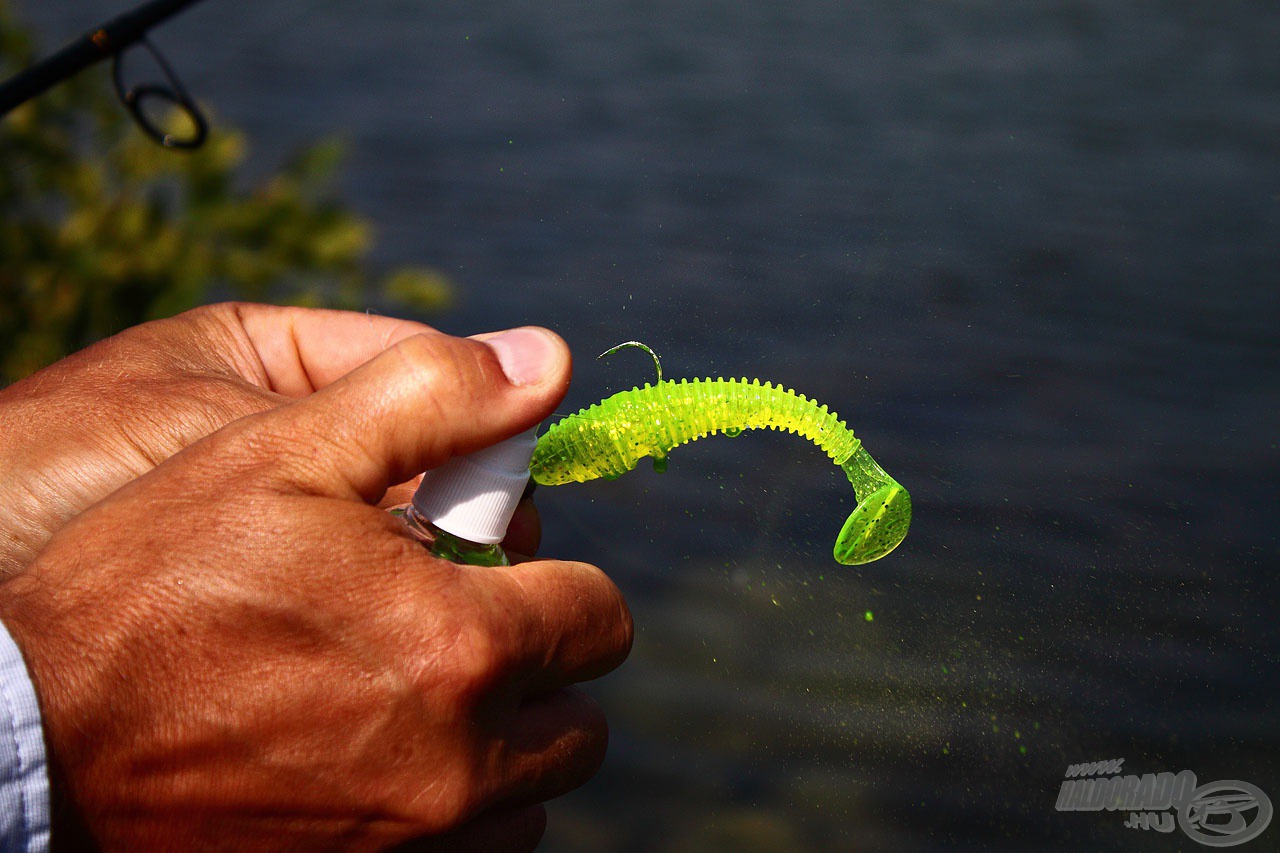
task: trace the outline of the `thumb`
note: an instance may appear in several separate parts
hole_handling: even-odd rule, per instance
[[[457,455],[473,452],[524,431],[550,414],[566,393],[571,369],[568,348],[558,336],[545,329],[524,326],[480,341],[431,332],[406,338],[362,366],[319,391],[286,406],[238,421],[225,439],[242,446],[221,449],[243,459],[273,480],[269,485],[282,490],[377,502],[388,486],[400,483]]]

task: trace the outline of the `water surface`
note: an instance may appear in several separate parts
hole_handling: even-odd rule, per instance
[[[649,378],[649,363],[634,352],[597,364],[589,357],[624,339],[641,338],[662,352],[669,375],[753,375],[789,384],[837,409],[916,499],[910,539],[885,561],[852,570],[830,562],[829,547],[851,504],[847,485],[820,453],[791,436],[749,435],[678,450],[664,476],[641,470],[615,483],[541,491],[547,552],[600,563],[629,596],[639,629],[632,660],[593,688],[612,719],[611,756],[593,784],[553,805],[545,850],[1186,849],[1190,839],[1123,829],[1121,813],[1057,813],[1053,807],[1067,764],[1122,757],[1129,773],[1194,770],[1202,780],[1246,779],[1280,802],[1280,746],[1276,738],[1280,364],[1280,12],[1273,3],[1087,2],[709,2],[332,2],[208,0],[156,34],[193,92],[255,141],[251,169],[264,172],[296,145],[338,131],[353,148],[345,192],[379,227],[379,263],[433,263],[460,283],[462,304],[435,322],[457,333],[535,322],[557,328],[580,356],[566,411]],[[125,2],[27,3],[51,44],[127,7]],[[1277,826],[1248,850],[1276,844]]]

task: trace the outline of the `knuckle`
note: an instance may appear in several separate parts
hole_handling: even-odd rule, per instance
[[[608,659],[612,666],[618,665],[629,655],[634,639],[634,622],[628,605],[620,589],[604,571],[590,564],[578,563],[579,570],[589,578],[596,590],[596,605],[594,617],[604,629],[604,648],[608,653]]]
[[[466,759],[459,753],[445,760],[436,762],[427,778],[411,776],[397,779],[387,791],[386,798],[388,811],[402,816],[414,826],[415,831],[433,836],[451,832],[462,826],[484,807],[483,778],[476,761]]]
[[[634,624],[630,610],[622,593],[612,579],[599,568],[583,564],[596,576],[600,590],[600,612],[612,629],[616,647],[622,652],[624,657],[631,647],[634,635]]]
[[[584,782],[595,775],[603,765],[607,754],[609,735],[608,723],[603,710],[595,705],[590,718],[590,725],[584,729],[585,735],[581,749],[581,764]]]
[[[574,725],[580,734],[580,750],[585,757],[584,764],[589,764],[593,769],[589,772],[594,773],[603,761],[607,745],[609,728],[606,715],[602,707],[591,697],[581,690],[574,688],[564,688],[566,712],[574,721]]]
[[[293,453],[296,437],[287,430],[282,429],[265,412],[243,418],[212,434],[209,443],[214,452],[250,463],[259,460],[274,460]]]
[[[461,622],[456,626],[453,641],[449,645],[446,671],[450,674],[450,692],[468,706],[479,705],[510,672],[509,660],[497,631],[492,624],[473,619]]]
[[[614,622],[615,628],[615,647],[617,651],[617,664],[621,664],[629,655],[634,643],[634,622],[628,606],[619,592],[617,599],[617,617]]]
[[[445,345],[446,336],[436,333],[422,333],[405,338],[392,346],[390,351],[395,353],[407,366],[417,381],[429,381],[442,373],[450,370],[450,362],[454,360],[453,347]]]
[[[453,337],[439,332],[431,331],[410,336],[398,342],[391,348],[407,366],[413,382],[420,384],[444,383],[462,389],[484,386],[496,381],[502,374],[495,357],[487,346],[471,340]]]
[[[450,783],[434,786],[433,794],[430,798],[428,820],[434,832],[447,832],[458,828],[480,811],[483,805],[482,788],[479,770],[466,766],[460,766],[445,774]]]
[[[542,793],[553,795],[565,793],[582,785],[599,771],[606,757],[609,735],[608,723],[602,708],[581,690],[573,687],[559,689],[552,698],[559,723],[555,754],[554,781],[550,782],[551,788]]]
[[[298,433],[282,427],[266,410],[235,420],[208,436],[203,448],[205,459],[201,460],[201,465],[213,465],[230,477],[269,488],[286,478],[302,481],[304,477],[299,476],[317,465],[315,449],[301,448]]]

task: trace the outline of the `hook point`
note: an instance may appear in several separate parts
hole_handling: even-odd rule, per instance
[[[663,382],[663,377],[662,368],[659,356],[651,347],[637,340],[629,340],[621,343],[609,349],[597,356],[598,360],[614,354],[622,349],[630,347],[638,348],[649,354],[654,363],[657,377],[657,382]]]

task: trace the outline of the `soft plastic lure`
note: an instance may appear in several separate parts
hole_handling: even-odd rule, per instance
[[[853,486],[858,503],[838,535],[833,550],[836,561],[848,565],[865,564],[887,555],[906,537],[912,515],[910,494],[872,459],[861,443],[836,414],[793,391],[756,380],[722,378],[663,381],[657,355],[640,342],[627,342],[602,354],[608,355],[625,346],[638,346],[651,354],[658,368],[658,383],[616,394],[553,424],[538,441],[530,466],[533,479],[542,486],[616,478],[633,469],[644,456],[652,456],[656,470],[665,470],[667,454],[675,447],[719,432],[733,437],[748,429],[778,429],[798,434],[816,443],[844,472]]]

